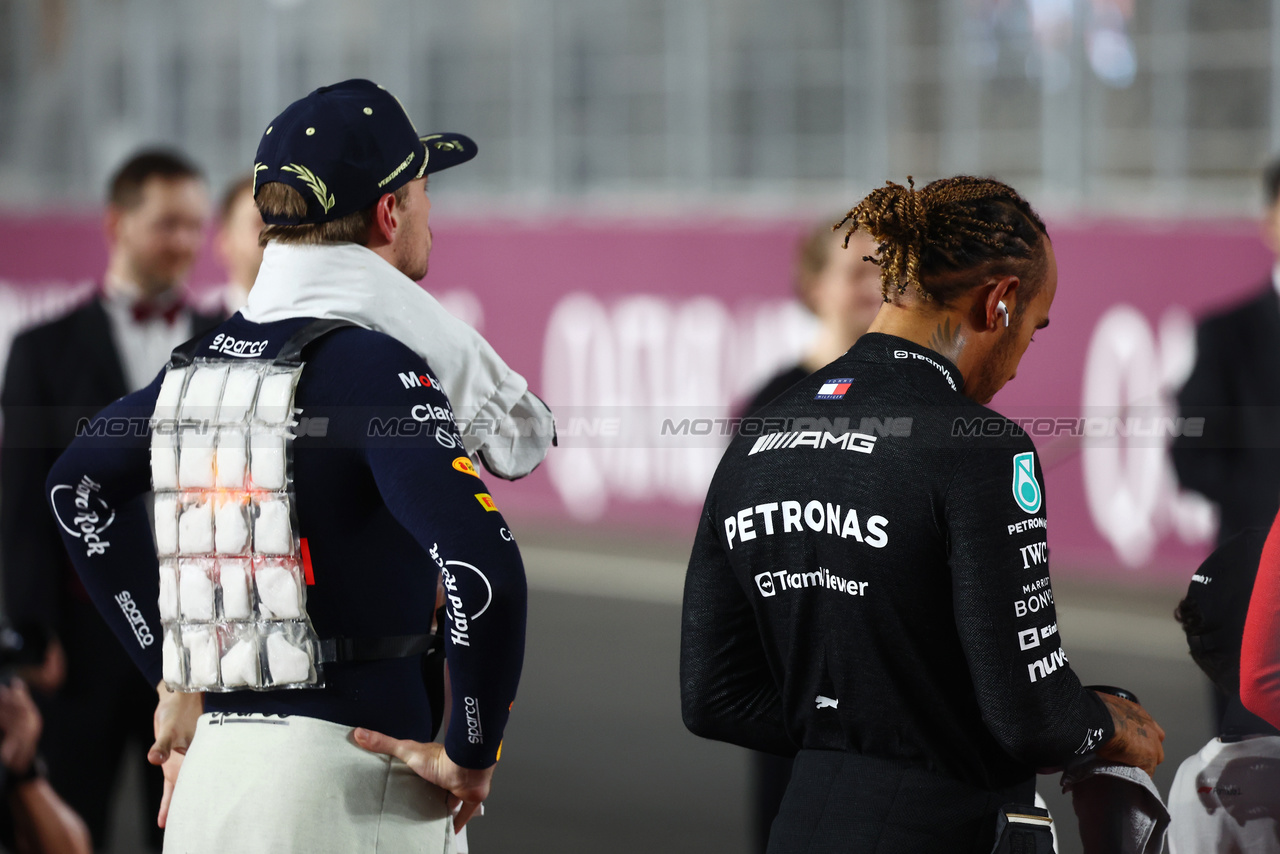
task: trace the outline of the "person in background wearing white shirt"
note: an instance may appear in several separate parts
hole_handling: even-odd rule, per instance
[[[1171,854],[1217,854],[1221,852],[1280,853],[1280,732],[1244,708],[1239,697],[1240,651],[1247,610],[1267,531],[1263,529],[1248,529],[1228,539],[1200,566],[1175,614],[1186,634],[1193,659],[1229,699],[1220,734],[1183,762],[1177,772],[1167,800],[1171,819],[1167,840]]]
[[[0,450],[0,554],[5,608],[14,627],[28,640],[45,648],[44,665],[22,672],[46,720],[40,750],[47,760],[50,785],[85,819],[97,847],[105,845],[109,812],[126,748],[143,770],[149,790],[144,806],[148,823],[153,823],[163,786],[159,771],[145,762],[155,700],[154,690],[141,679],[88,598],[67,556],[43,495],[47,472],[87,419],[111,401],[148,384],[178,345],[218,321],[190,309],[184,285],[203,243],[209,215],[208,191],[198,169],[183,156],[169,151],[150,150],[131,157],[111,178],[103,219],[109,259],[97,294],[68,313],[22,333],[13,342],[0,395],[5,430]],[[109,521],[102,519],[103,538],[110,545]],[[150,841],[159,850],[158,832]]]
[[[219,295],[227,315],[233,314],[245,306],[262,262],[264,249],[259,242],[259,236],[264,224],[253,197],[253,175],[245,175],[230,185],[223,195],[219,209],[219,220],[214,243],[217,254],[227,272],[228,280]]]

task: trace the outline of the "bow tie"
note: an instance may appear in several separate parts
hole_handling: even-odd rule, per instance
[[[160,305],[152,301],[140,300],[131,305],[132,316],[135,322],[141,323],[160,318],[164,319],[167,324],[172,325],[184,307],[182,300],[176,300],[166,305]]]

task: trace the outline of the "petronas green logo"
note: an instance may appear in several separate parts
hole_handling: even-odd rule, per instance
[[[1042,494],[1040,486],[1035,477],[1035,457],[1033,451],[1015,455],[1013,459],[1014,467],[1012,490],[1015,499],[1019,507],[1029,514],[1037,513],[1042,507]]]
[[[298,175],[305,184],[315,194],[326,214],[335,204],[335,199],[329,192],[324,182],[313,172],[304,166],[292,164],[281,167],[281,171],[288,172]]]

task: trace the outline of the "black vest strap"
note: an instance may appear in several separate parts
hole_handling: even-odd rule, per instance
[[[428,652],[432,644],[432,636],[428,634],[365,638],[354,638],[336,637],[320,641],[320,662],[324,663],[350,661],[367,661],[418,656]]]
[[[317,319],[298,330],[287,340],[278,352],[274,360],[275,364],[294,363],[299,362],[303,348],[323,336],[340,328],[355,327],[359,325],[344,319]]]
[[[359,326],[351,321],[340,319],[316,319],[307,324],[294,333],[282,346],[272,361],[277,364],[297,363],[300,359],[302,351],[306,346],[328,333],[340,328]],[[183,367],[192,364],[195,353],[202,341],[210,334],[206,331],[197,335],[172,350],[169,367]]]
[[[174,368],[189,366],[193,362],[194,353],[202,340],[206,337],[207,333],[200,333],[180,345],[172,351],[168,366]]]

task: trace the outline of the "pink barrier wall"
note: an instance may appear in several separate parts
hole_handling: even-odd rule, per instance
[[[453,222],[439,209],[429,286],[447,305],[472,320],[557,412],[563,440],[546,465],[519,485],[492,485],[501,507],[524,524],[590,522],[612,527],[637,526],[688,536],[724,437],[663,434],[662,422],[726,417],[750,387],[796,356],[807,335],[807,320],[787,300],[793,246],[806,223],[683,222],[651,223],[547,221],[533,225],[496,222]],[[1162,439],[1136,435],[1172,425],[1168,400],[1191,366],[1194,316],[1261,286],[1272,264],[1251,223],[1155,226],[1135,223],[1054,226],[1061,281],[1050,328],[1038,333],[1016,380],[997,396],[994,407],[1032,428],[1045,465],[1054,563],[1059,572],[1119,571],[1181,578],[1206,550],[1214,524],[1205,504],[1175,488]],[[86,216],[0,217],[0,286],[9,296],[9,326],[44,292],[96,278],[106,257],[97,221]],[[206,291],[221,278],[217,265],[206,255],[192,279],[195,292]]]

